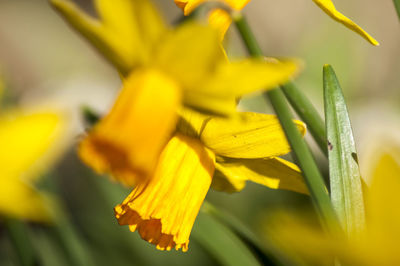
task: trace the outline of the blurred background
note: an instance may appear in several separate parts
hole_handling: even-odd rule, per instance
[[[230,260],[217,253],[212,245],[217,242],[221,245],[232,240],[233,235],[214,220],[202,214],[196,222],[188,252],[159,252],[151,245],[141,240],[137,233],[130,233],[127,227],[119,227],[111,209],[126,197],[129,191],[103,177],[99,178],[79,161],[75,153],[76,145],[86,127],[81,116],[82,106],[88,106],[100,113],[105,113],[113,102],[120,85],[119,76],[92,47],[70,29],[49,5],[46,0],[0,0],[0,79],[4,85],[3,107],[8,105],[19,106],[41,103],[50,103],[70,113],[71,123],[69,149],[55,166],[46,173],[42,186],[56,193],[67,214],[64,225],[59,229],[41,225],[32,225],[32,238],[45,265],[76,265],[74,261],[84,261],[81,265],[224,265]],[[360,158],[361,170],[365,172],[363,162],[368,160],[372,144],[389,135],[395,138],[400,137],[400,49],[400,27],[392,1],[356,0],[335,0],[337,8],[355,21],[380,42],[380,47],[374,47],[357,35],[329,18],[311,0],[252,0],[244,11],[266,55],[271,56],[300,58],[304,63],[304,69],[295,81],[323,115],[322,66],[327,63],[333,66],[341,82],[348,105]],[[288,208],[300,210],[310,208],[308,197],[291,192],[273,190],[249,183],[241,193],[229,194],[210,191],[207,200],[244,224],[257,235],[262,234],[262,226],[269,212],[277,209]],[[0,265],[15,265],[15,254],[5,231],[0,228]],[[259,94],[241,100],[240,109],[269,113],[273,111]],[[228,54],[233,57],[246,57],[245,49],[232,26],[227,37]],[[171,0],[159,0],[155,2],[168,21],[173,22],[180,18],[181,12]],[[65,237],[78,254],[85,254],[78,258],[69,257],[71,247],[60,244],[59,237]],[[326,164],[326,160],[309,138],[322,169]],[[79,0],[79,4],[87,10],[93,12],[90,0]],[[264,258],[266,264],[273,263],[273,259]],[[268,236],[263,240],[268,243]]]

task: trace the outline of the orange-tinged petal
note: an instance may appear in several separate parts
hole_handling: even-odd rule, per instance
[[[215,158],[213,153],[206,149],[199,140],[182,135],[177,133],[169,142],[162,153],[154,175],[148,182],[139,183],[123,203],[115,207],[116,216],[120,225],[128,225],[131,231],[137,230],[143,239],[155,245],[161,250],[181,249],[185,252],[188,248],[190,233],[202,203],[210,187],[214,170]]]
[[[156,70],[138,70],[126,79],[122,90],[109,114],[100,121],[89,133],[79,146],[79,154],[82,160],[98,172],[111,174],[119,181],[128,185],[133,185],[138,178],[143,178],[152,174],[161,151],[175,127],[177,117],[176,110],[180,103],[180,88],[171,79]]]

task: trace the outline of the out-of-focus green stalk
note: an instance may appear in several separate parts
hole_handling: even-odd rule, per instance
[[[279,88],[267,91],[266,96],[270,100],[275,111],[280,121],[284,131],[293,150],[294,156],[302,171],[312,199],[314,204],[324,223],[328,226],[332,223],[336,224],[336,216],[332,207],[328,191],[324,183],[322,176],[308,147],[294,123],[284,96],[282,92]],[[253,34],[244,17],[240,14],[236,14],[234,17],[234,21],[245,43],[249,52],[252,56],[259,57],[263,56],[262,52]]]
[[[296,112],[300,117],[307,125],[310,132],[314,138],[316,142],[325,155],[327,155],[327,147],[326,140],[325,125],[323,120],[307,97],[296,87],[294,83],[290,82],[282,86],[282,90],[292,106]],[[249,52],[254,56],[263,56],[262,51],[252,33],[245,19],[240,13],[235,16],[236,25],[246,45]]]
[[[57,239],[62,249],[67,260],[69,265],[80,266],[94,266],[94,263],[89,252],[89,250],[86,246],[84,241],[77,231],[72,223],[67,211],[61,202],[55,200],[53,208],[54,224],[51,225],[51,232],[53,236]],[[46,180],[46,184],[51,192],[56,195],[60,195],[60,184],[56,181],[59,181],[53,176],[47,176]]]
[[[19,262],[21,266],[35,266],[40,265],[35,254],[34,248],[28,234],[28,229],[22,221],[10,218],[4,218],[4,224],[6,228],[12,243],[18,256]]]
[[[79,266],[95,266],[86,247],[81,238],[76,231],[64,209],[60,206],[57,216],[58,216],[56,223],[52,228],[55,235],[59,240],[62,247],[68,260],[72,265]]]
[[[395,8],[397,12],[399,18],[400,20],[400,0],[393,0]]]
[[[288,257],[282,250],[275,245],[271,243],[264,237],[262,240],[244,224],[238,219],[234,216],[224,210],[216,207],[208,201],[204,201],[201,211],[206,213],[216,218],[223,224],[229,228],[243,240],[256,254],[258,258],[262,263],[264,265],[285,265],[289,266],[293,265],[302,266],[306,266],[304,264],[292,256]]]
[[[280,87],[293,108],[299,116],[307,125],[308,129],[316,142],[323,153],[327,156],[327,144],[326,139],[325,124],[323,120],[317,111],[307,97],[298,89],[294,83],[290,81]]]

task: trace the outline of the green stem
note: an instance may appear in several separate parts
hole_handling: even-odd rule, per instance
[[[395,8],[397,12],[399,18],[400,20],[400,0],[393,0]]]
[[[284,85],[280,87],[288,100],[290,104],[299,116],[307,125],[309,131],[313,137],[317,144],[321,150],[326,156],[328,155],[327,148],[326,135],[325,128],[325,124],[323,120],[317,111],[309,100],[296,86],[293,82],[289,82]]]
[[[296,87],[294,83],[289,82],[281,87],[286,97],[289,101],[291,105],[302,120],[306,123],[311,134],[323,153],[327,156],[327,149],[325,128],[325,124],[323,120],[317,111],[312,104],[304,94]],[[237,27],[250,53],[254,56],[262,57],[263,55],[262,51],[257,42],[246,20],[241,14],[237,14],[234,19]]]
[[[282,91],[278,88],[277,88],[265,93],[271,102],[291,146],[294,154],[295,159],[301,168],[313,202],[318,212],[326,225],[331,222],[335,223],[336,219],[336,216],[332,207],[328,191],[324,183],[322,176],[308,147],[297,128],[293,122],[291,114]],[[240,13],[233,18],[249,52],[252,56],[259,57],[263,56],[262,52],[253,34],[244,17]]]
[[[7,230],[8,234],[18,256],[19,262],[21,266],[28,266],[39,265],[32,243],[29,238],[28,229],[22,221],[10,218],[5,218],[4,224]]]

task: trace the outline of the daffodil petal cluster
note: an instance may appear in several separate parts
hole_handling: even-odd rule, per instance
[[[264,185],[270,188],[277,189],[287,189],[302,193],[308,193],[299,169],[297,166],[278,157],[290,153],[290,147],[282,130],[279,121],[275,115],[262,114],[249,112],[244,112],[234,119],[225,119],[220,117],[204,115],[187,109],[180,112],[181,119],[178,124],[178,131],[186,135],[200,139],[203,145],[215,153],[216,157],[216,170],[213,181],[213,188],[221,191],[230,192],[236,192],[243,189],[247,180]],[[306,132],[306,127],[304,123],[294,120],[297,126],[303,136]]]
[[[201,205],[210,187],[230,192],[240,191],[248,180],[276,189],[280,188],[308,193],[297,166],[278,158],[291,151],[276,116],[248,113],[236,114],[236,100],[245,94],[265,88],[273,88],[287,81],[298,69],[296,61],[275,61],[260,59],[250,59],[228,62],[220,46],[220,38],[216,29],[192,22],[185,23],[174,29],[167,27],[147,0],[137,0],[95,1],[100,20],[87,15],[71,2],[63,0],[52,0],[53,4],[64,16],[69,23],[89,40],[123,75],[123,86],[110,112],[93,127],[79,145],[79,154],[83,161],[99,173],[109,173],[120,182],[136,186],[123,203],[115,207],[115,213],[120,225],[128,225],[131,231],[138,231],[142,238],[163,250],[178,249],[187,250],[191,230]],[[296,120],[299,130],[304,134],[306,125]]]
[[[139,183],[123,203],[115,207],[115,213],[120,225],[128,225],[131,231],[138,231],[143,239],[155,245],[160,250],[182,249],[184,252],[188,249],[190,233],[202,203],[210,187],[227,192],[235,192],[243,189],[247,180],[275,189],[287,189],[302,193],[307,193],[307,189],[297,166],[278,157],[289,152],[290,148],[276,116],[252,113],[241,113],[240,117],[235,120],[212,116],[208,116],[188,110],[180,112],[181,117],[175,134],[168,142],[162,152],[152,177],[145,182]],[[305,134],[305,125],[298,121],[294,121],[301,133]]]
[[[121,72],[124,77],[122,90],[109,114],[92,129],[80,145],[79,154],[84,161],[98,172],[111,174],[118,180],[129,185],[135,184],[136,180],[153,174],[154,167],[162,148],[173,132],[178,117],[177,111],[182,105],[206,112],[229,116],[235,113],[237,99],[243,95],[257,90],[273,88],[285,82],[297,72],[298,66],[296,61],[273,62],[262,59],[250,59],[228,62],[221,49],[218,32],[210,27],[193,22],[185,23],[174,29],[170,29],[163,21],[152,5],[147,0],[96,0],[95,5],[99,19],[88,15],[72,2],[65,0],[51,0],[53,5],[75,29],[79,32]]]
[[[54,205],[51,196],[36,189],[33,185],[39,176],[54,159],[60,151],[60,144],[66,125],[66,121],[64,117],[58,113],[53,112],[46,110],[30,111],[26,110],[10,110],[0,113],[0,211],[1,215],[6,216],[34,221],[47,222],[53,220],[51,207]]]
[[[355,32],[361,36],[369,42],[374,45],[380,45],[377,41],[364,30],[350,19],[338,11],[335,6],[331,0],[312,0],[318,6],[328,15],[335,20],[341,23],[348,28]],[[228,28],[232,21],[228,13],[221,9],[216,9],[210,13],[210,17],[209,18],[210,24],[220,30],[222,37]],[[211,2],[211,0],[174,0],[177,5],[183,10],[185,15],[189,15],[193,10],[201,4],[207,2]],[[220,0],[218,1],[224,3],[234,10],[239,10],[243,9],[246,4],[250,1],[248,0]]]

